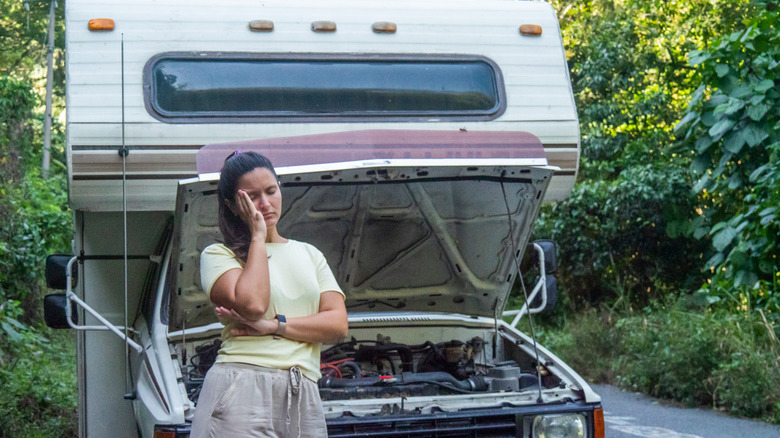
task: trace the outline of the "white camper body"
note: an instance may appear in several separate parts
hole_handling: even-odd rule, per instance
[[[197,154],[206,144],[234,143],[354,132],[435,131],[451,133],[525,132],[537,137],[543,146],[544,161],[524,163],[538,167],[547,179],[539,191],[547,202],[567,197],[575,181],[579,156],[579,127],[556,13],[549,4],[535,1],[483,0],[403,0],[390,2],[374,0],[340,0],[324,2],[310,0],[212,1],[140,0],[126,3],[115,0],[70,0],[66,2],[67,154],[70,203],[75,215],[74,254],[82,256],[77,295],[115,325],[135,327],[131,335],[145,350],[140,356],[108,331],[82,331],[78,343],[80,436],[150,436],[152,425],[183,423],[191,417],[192,406],[182,388],[180,371],[171,365],[171,356],[181,352],[168,346],[171,339],[186,343],[199,335],[189,335],[185,326],[172,335],[153,329],[143,320],[167,319],[165,296],[156,289],[165,285],[165,237],[169,232],[180,180],[198,177]],[[237,59],[400,60],[404,62],[451,60],[479,61],[496,71],[496,105],[480,113],[438,114],[434,111],[387,116],[358,114],[315,116],[280,114],[268,116],[172,116],[156,106],[154,62],[177,57],[184,59]],[[585,393],[590,403],[599,399],[565,364],[566,383],[578,388],[560,392],[560,397]],[[490,317],[462,322],[468,330],[487,331],[492,323]],[[114,30],[90,30],[90,19],[113,19]],[[452,156],[447,165],[459,166],[482,157]],[[335,23],[335,31],[314,31],[314,22]],[[394,23],[395,33],[372,29],[375,23]],[[81,316],[86,325],[99,324],[90,315]],[[371,319],[360,319],[357,327],[371,327]],[[532,25],[529,32],[520,32],[521,25]],[[550,352],[542,351],[550,361],[557,360]],[[261,22],[253,31],[250,22]],[[138,400],[157,400],[140,405]]]
[[[579,127],[556,13],[547,3],[531,1],[330,1],[195,1],[191,2],[142,0],[133,2],[76,0],[66,3],[68,156],[73,209],[96,211],[120,211],[122,163],[117,154],[122,138],[122,97],[121,40],[124,35],[124,134],[131,154],[127,157],[128,205],[131,210],[171,210],[178,179],[195,176],[195,154],[203,144],[368,129],[420,129],[484,131],[526,131],[541,138],[550,165],[560,167],[547,194],[549,201],[567,196],[575,180],[579,147]],[[144,100],[143,69],[151,58],[166,52],[316,53],[442,55],[446,54],[483,56],[495,62],[501,70],[506,94],[506,108],[496,119],[476,121],[405,120],[373,122],[369,120],[336,122],[232,123],[163,123],[148,112]],[[110,17],[116,23],[113,32],[96,32],[88,30],[89,19]],[[326,19],[338,25],[333,33],[312,32],[310,23]],[[252,20],[270,20],[275,24],[272,32],[251,32],[248,25]],[[398,29],[394,34],[374,33],[371,26],[376,22],[395,22]],[[518,29],[523,24],[537,24],[543,29],[540,36],[522,35]]]

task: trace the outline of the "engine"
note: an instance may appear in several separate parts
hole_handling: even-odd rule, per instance
[[[484,339],[477,337],[464,341],[453,340],[439,343],[427,342],[416,345],[394,343],[380,335],[376,341],[361,341],[356,339],[335,345],[322,352],[321,357],[322,377],[318,383],[322,400],[423,396],[528,390],[537,388],[538,379],[534,374],[522,372],[518,364],[513,361],[500,362],[490,367],[478,364],[487,361],[475,361],[484,354]]]
[[[392,342],[389,337],[378,335],[376,340],[359,340],[355,339],[334,345],[321,352],[321,378],[318,383],[322,400],[335,400],[442,395],[537,390],[539,381],[533,370],[522,370],[519,364],[512,360],[495,363],[491,366],[483,365],[488,363],[484,340],[478,336],[466,341],[454,340],[436,343],[429,341],[415,345]],[[197,402],[204,376],[215,360],[222,342],[217,340],[195,347],[195,353],[189,359],[189,366],[182,366],[183,379],[190,399]],[[543,386],[551,386],[543,370]]]

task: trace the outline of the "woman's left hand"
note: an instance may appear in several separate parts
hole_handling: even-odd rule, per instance
[[[242,326],[231,330],[231,335],[236,336],[265,336],[275,334],[278,322],[274,320],[270,320],[262,319],[253,321],[245,318],[233,309],[228,309],[224,307],[218,307],[214,310],[221,321],[226,320],[233,320]]]

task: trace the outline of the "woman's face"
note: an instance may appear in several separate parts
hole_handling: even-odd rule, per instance
[[[255,168],[255,169],[243,175],[238,181],[236,191],[241,190],[245,191],[250,198],[256,210],[261,213],[265,221],[267,227],[270,228],[276,225],[282,212],[282,198],[280,189],[276,178],[272,172],[266,168]]]

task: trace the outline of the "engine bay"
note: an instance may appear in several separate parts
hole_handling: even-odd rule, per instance
[[[323,401],[336,400],[393,397],[404,397],[528,390],[537,389],[538,376],[529,372],[524,373],[515,361],[504,361],[487,368],[479,359],[485,352],[485,342],[480,336],[465,341],[457,340],[436,343],[429,341],[414,345],[395,343],[378,335],[377,341],[355,340],[334,345],[321,353],[321,370],[323,375],[318,384]]]
[[[495,347],[480,336],[460,340],[456,339],[440,342],[427,341],[417,344],[393,342],[390,337],[377,334],[375,340],[352,338],[343,342],[323,347],[320,366],[322,377],[318,382],[322,401],[368,399],[490,393],[515,393],[539,390],[540,378],[543,389],[556,387],[561,382],[543,366],[538,367],[532,357],[515,354],[500,354],[497,358]],[[222,342],[217,339],[194,344],[194,353],[188,356],[184,348],[180,349],[182,379],[190,400],[196,403],[207,371],[214,363]]]

